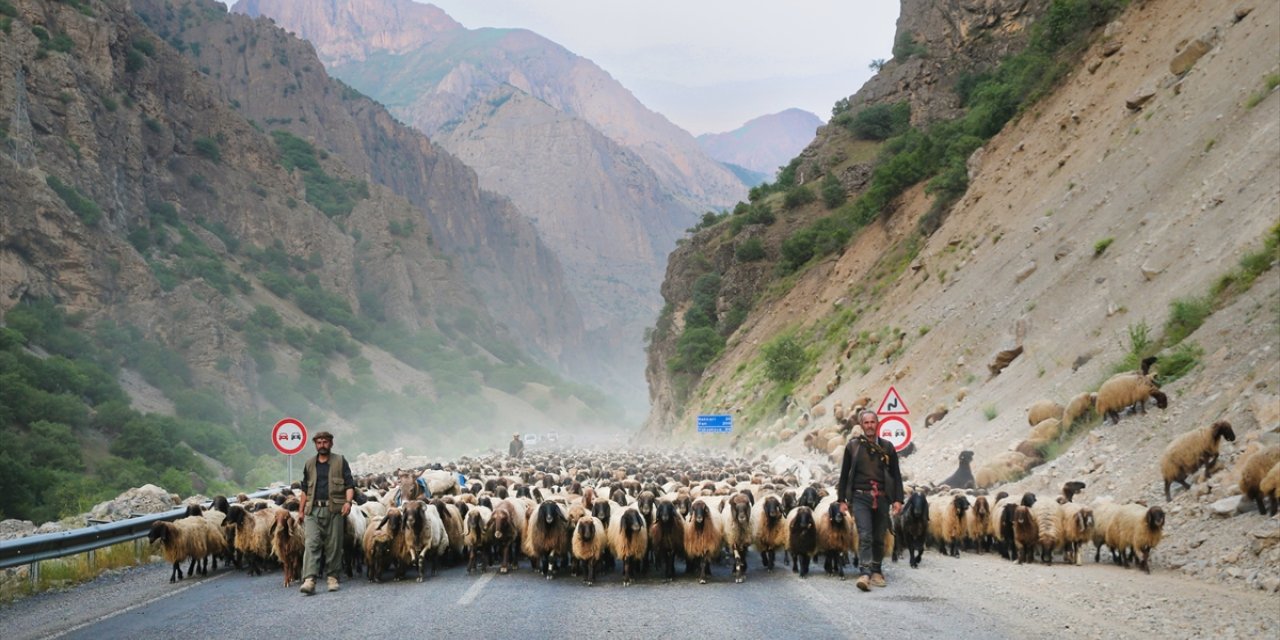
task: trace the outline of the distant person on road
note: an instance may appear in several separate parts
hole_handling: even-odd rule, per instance
[[[512,440],[509,445],[509,456],[522,460],[524,448],[524,444],[520,437],[520,433],[515,433]]]
[[[855,436],[845,447],[841,472],[837,488],[838,501],[845,512],[851,512],[859,535],[860,576],[856,584],[861,591],[869,591],[870,586],[885,587],[886,583],[882,570],[885,533],[889,525],[890,512],[895,515],[901,510],[904,497],[904,491],[897,453],[892,443],[878,436],[879,416],[873,411],[865,409],[856,413],[851,419],[861,430],[854,429]]]
[[[322,430],[312,438],[317,454],[306,461],[303,472],[299,510],[305,537],[301,593],[311,595],[315,593],[317,577],[323,560],[329,591],[337,591],[339,587],[338,573],[342,567],[345,519],[351,508],[355,484],[349,465],[343,456],[331,452],[333,434]]]

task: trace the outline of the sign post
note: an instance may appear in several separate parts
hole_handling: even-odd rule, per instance
[[[731,415],[723,414],[714,414],[710,415],[698,415],[696,424],[698,433],[732,433],[733,419]]]
[[[897,452],[903,451],[910,443],[912,439],[912,431],[907,417],[910,413],[904,401],[892,385],[884,396],[877,412],[880,417],[879,436],[893,444]]]
[[[305,449],[307,438],[307,431],[302,422],[296,419],[286,417],[277,422],[273,428],[271,437],[273,446],[288,458],[288,484],[292,484],[292,457]]]

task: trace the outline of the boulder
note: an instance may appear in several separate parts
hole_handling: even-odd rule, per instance
[[[147,484],[141,487],[128,490],[121,494],[117,498],[100,503],[93,508],[89,515],[89,519],[112,521],[126,519],[137,513],[156,513],[168,511],[180,503],[164,489],[151,484]]]
[[[1197,61],[1212,49],[1212,42],[1202,37],[1193,40],[1172,59],[1169,66],[1170,72],[1176,75],[1182,75],[1191,69]]]
[[[24,537],[33,534],[36,528],[33,522],[24,520],[10,519],[0,521],[0,540],[6,540]]]
[[[1145,85],[1138,89],[1126,99],[1125,104],[1128,109],[1133,110],[1139,110],[1152,99],[1156,96],[1156,91],[1154,87],[1149,85]]]

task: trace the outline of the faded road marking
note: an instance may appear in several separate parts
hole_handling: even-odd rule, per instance
[[[465,606],[473,602],[483,588],[493,577],[494,573],[487,572],[476,580],[459,599],[457,604],[461,606]]]
[[[206,584],[231,574],[227,571],[216,576],[182,586],[174,590],[146,601],[134,604],[119,610],[103,615],[50,636],[50,639],[61,637],[101,622],[179,594],[189,589]]]

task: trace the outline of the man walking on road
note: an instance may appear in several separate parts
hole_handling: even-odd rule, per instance
[[[889,525],[890,509],[895,516],[901,509],[904,493],[897,453],[891,442],[878,437],[878,416],[873,410],[861,410],[853,418],[861,428],[861,433],[846,444],[837,491],[839,503],[844,511],[851,511],[859,534],[859,552],[861,575],[856,584],[861,591],[869,591],[870,586],[885,587],[886,582],[882,572],[885,533]]]
[[[355,485],[349,465],[343,456],[331,452],[333,434],[322,430],[312,438],[317,454],[305,462],[302,479],[299,512],[304,528],[305,543],[302,574],[304,578],[300,592],[306,595],[315,594],[316,582],[323,558],[329,592],[339,590],[338,574],[343,565],[343,546],[345,519],[351,508]]]
[[[520,437],[519,433],[513,434],[513,439],[509,445],[509,456],[514,458],[521,459],[523,455],[524,448],[524,444]]]

